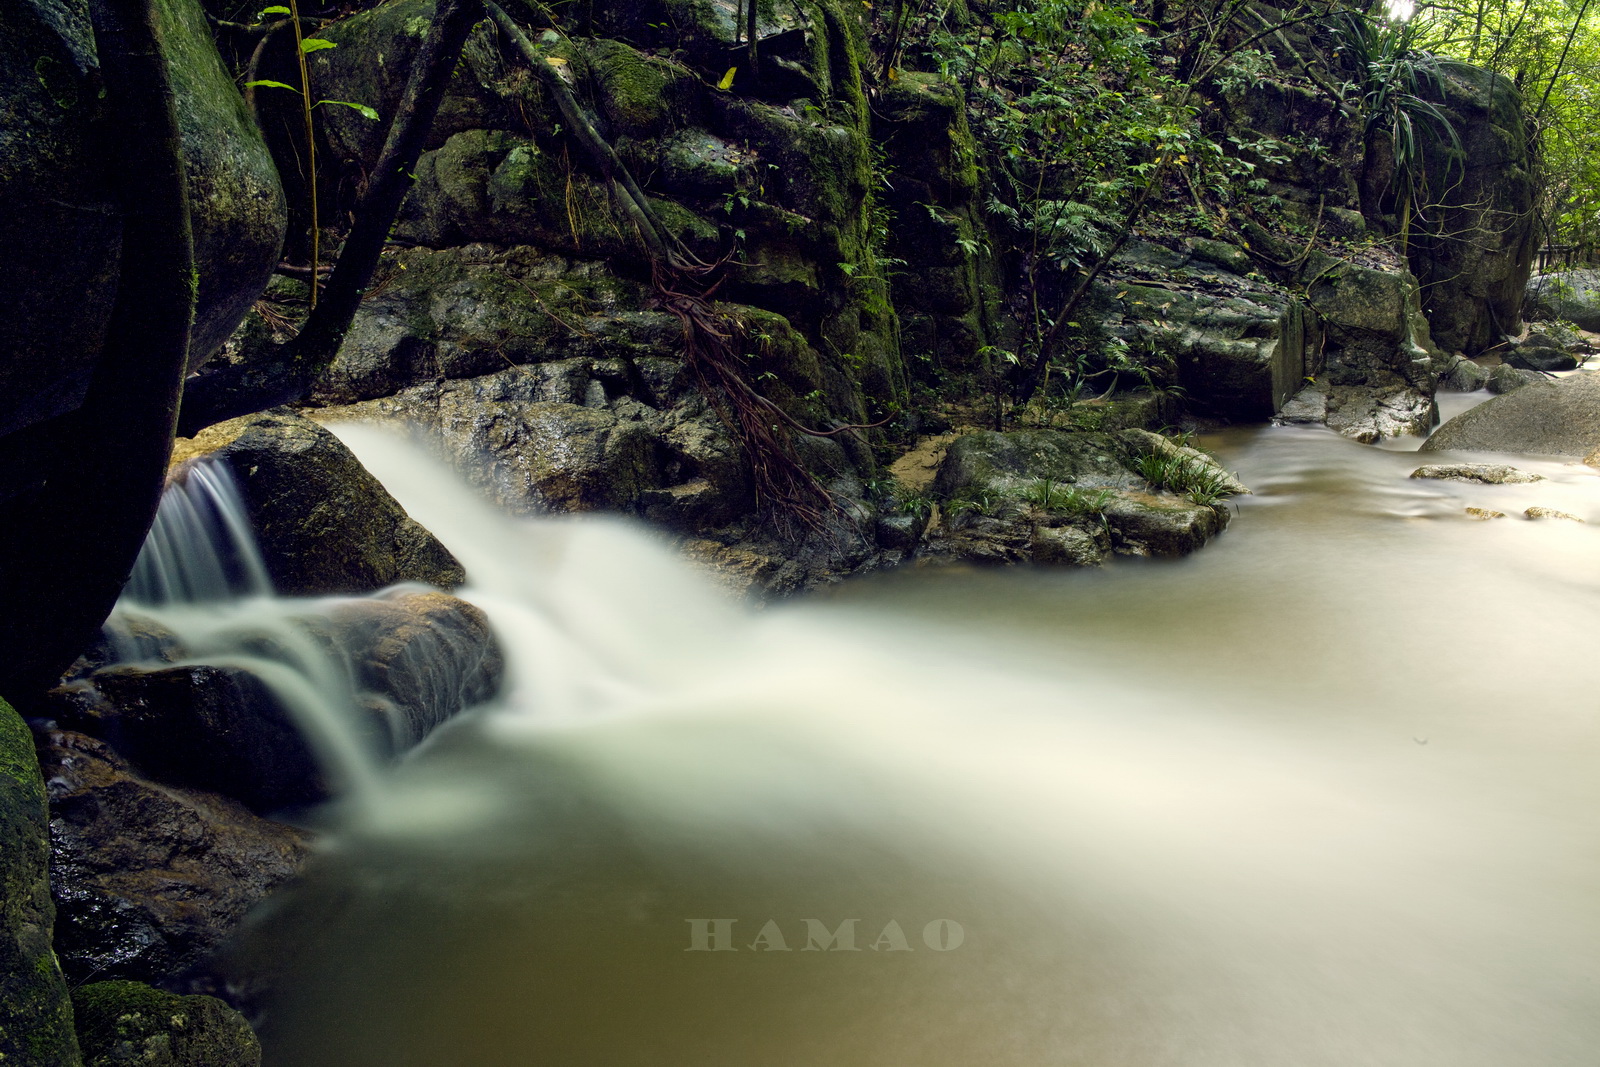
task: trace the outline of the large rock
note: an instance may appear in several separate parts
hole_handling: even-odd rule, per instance
[[[1600,269],[1580,269],[1538,275],[1529,279],[1525,288],[1526,311],[1530,319],[1556,319],[1568,321],[1585,330],[1600,331]]]
[[[69,730],[53,730],[41,739],[41,756],[49,778],[52,884],[58,914],[57,943],[65,969],[75,982],[112,977],[181,984],[207,963],[252,906],[297,874],[309,853],[309,840],[302,831],[255,816],[239,803],[219,795],[161,785],[142,776],[102,741]]]
[[[45,787],[29,730],[9,704],[0,699],[0,1062],[28,1067],[76,1067],[79,1060],[66,984],[51,943],[55,917],[46,870],[51,846],[48,835]]]
[[[1453,141],[1432,121],[1413,122],[1428,175],[1430,204],[1413,225],[1408,258],[1426,296],[1423,308],[1442,348],[1475,355],[1516,331],[1535,243],[1534,134],[1519,93],[1508,77],[1455,60],[1437,59],[1438,78],[1418,78],[1417,94],[1439,105],[1455,134]]]
[[[190,655],[218,655],[217,647],[185,648],[181,637],[146,626],[146,656],[178,665],[159,667],[113,665],[95,670],[54,692],[59,721],[111,741],[142,772],[164,782],[223,793],[263,812],[327,799],[341,784],[306,736],[313,726],[296,720],[257,675],[241,667],[182,664]],[[325,602],[274,627],[261,620],[252,653],[270,659],[280,645],[296,662],[296,641],[305,636],[321,651],[335,684],[308,674],[309,684],[343,690],[323,694],[331,701],[351,700],[364,718],[354,725],[375,758],[405,752],[453,714],[494,697],[502,680],[503,659],[483,611],[446,594],[399,592],[392,596]]]
[[[0,188],[0,244],[9,250],[0,267],[0,301],[9,311],[0,350],[0,436],[73,410],[81,403],[97,362],[116,289],[121,232],[116,170],[105,163],[114,154],[117,131],[104,129],[101,73],[86,0],[22,0],[0,11]],[[199,291],[191,354],[195,365],[228,336],[268,280],[283,240],[287,214],[277,171],[216,50],[198,0],[161,0],[156,9],[175,91],[189,185]]]
[[[173,464],[210,454],[229,462],[248,506],[266,566],[278,593],[293,595],[369,592],[400,581],[418,581],[449,589],[465,580],[459,562],[429,533],[409,517],[380,484],[331,433],[311,420],[280,410],[223,422],[175,445]]]
[[[1578,374],[1565,379],[1534,382],[1481,404],[1447,421],[1421,446],[1424,451],[1462,450],[1584,457],[1600,446],[1600,375]]]
[[[260,1044],[243,1016],[222,1001],[210,996],[182,996],[130,981],[99,981],[74,990],[73,1001],[82,1037],[85,1067],[259,1067],[261,1060]]]

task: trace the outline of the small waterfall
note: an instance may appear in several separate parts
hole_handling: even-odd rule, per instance
[[[249,516],[230,466],[205,456],[186,467],[165,491],[155,520],[124,593],[125,600],[144,605],[212,603],[237,598],[270,595],[273,589],[250,525]]]

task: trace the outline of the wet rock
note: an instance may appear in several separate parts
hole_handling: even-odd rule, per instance
[[[1498,396],[1447,421],[1423,444],[1422,451],[1469,450],[1583,457],[1600,445],[1600,375],[1579,374],[1565,379],[1532,382],[1508,394]]]
[[[242,1015],[222,1001],[210,996],[180,996],[135,981],[98,981],[76,989],[72,998],[83,1049],[84,1067],[260,1067],[261,1045]]]
[[[162,782],[223,793],[262,813],[314,803],[332,795],[342,783],[332,781],[305,735],[307,731],[252,672],[233,666],[182,665],[158,668],[114,666],[94,670],[51,694],[59,721],[109,741],[142,772]],[[482,610],[443,593],[398,590],[387,596],[323,602],[284,632],[263,626],[256,641],[264,657],[301,634],[323,650],[357,705],[365,709],[364,739],[374,754],[401,754],[459,711],[492,698],[502,682],[503,658]],[[158,655],[170,661],[186,655],[170,634]]]
[[[1061,566],[1093,566],[1102,563],[1110,551],[1109,537],[1103,528],[1064,525],[1060,526],[1036,525],[1032,531],[1031,546],[1031,562],[1038,565]]]
[[[1456,358],[1445,372],[1439,375],[1437,381],[1438,388],[1455,392],[1472,392],[1484,388],[1490,377],[1490,372],[1475,362],[1464,358]]]
[[[1566,512],[1546,507],[1530,507],[1524,511],[1525,517],[1531,520],[1548,519],[1566,520],[1583,523],[1584,519]]]
[[[1364,386],[1336,385],[1327,388],[1328,402],[1327,425],[1343,435],[1364,443],[1373,443],[1384,438],[1425,435],[1437,420],[1437,407],[1429,394],[1413,387],[1402,385],[1379,388]]]
[[[1488,521],[1496,519],[1506,518],[1505,513],[1498,511],[1476,507],[1469,507],[1465,509],[1465,513],[1470,518],[1477,521]]]
[[[1600,330],[1600,270],[1582,269],[1536,275],[1528,280],[1525,292],[1527,314],[1530,319],[1556,319],[1568,321],[1585,330]]]
[[[39,1067],[75,1067],[79,1062],[66,983],[52,947],[52,930],[56,917],[46,870],[50,854],[45,787],[29,730],[11,706],[0,699],[0,1062]]]
[[[1466,481],[1488,484],[1521,484],[1544,480],[1543,476],[1523,471],[1507,465],[1479,464],[1443,464],[1422,466],[1412,472],[1410,477],[1415,478]]]
[[[192,439],[180,439],[174,447],[174,465],[199,455],[213,454],[229,461],[249,508],[267,570],[278,592],[291,595],[368,592],[407,579],[450,589],[465,578],[460,565],[436,539],[412,519],[331,433],[307,418],[281,411],[242,417],[206,429]]]
[[[1302,425],[1311,424],[1321,425],[1326,423],[1328,412],[1328,392],[1326,387],[1315,383],[1303,388],[1284,404],[1273,421],[1280,424]]]
[[[1105,511],[1105,520],[1109,527],[1114,548],[1119,554],[1173,557],[1188,555],[1202,547],[1227,527],[1231,514],[1225,506],[1195,504],[1165,493],[1121,493]]]
[[[52,886],[59,917],[56,943],[67,972],[75,982],[110,977],[179,983],[202,967],[253,905],[297,874],[310,849],[304,832],[254,815],[238,802],[216,794],[164,786],[143,777],[103,741],[68,730],[52,730],[40,738],[40,756],[49,785]]]
[[[1486,379],[1486,387],[1489,392],[1497,395],[1511,392],[1525,385],[1536,382],[1549,381],[1548,376],[1540,372],[1516,368],[1505,364],[1495,366]]]

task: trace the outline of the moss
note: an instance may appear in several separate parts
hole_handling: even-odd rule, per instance
[[[679,123],[692,106],[698,80],[687,69],[664,60],[646,56],[619,41],[601,40],[590,44],[587,57],[602,115],[613,127],[612,133],[641,138],[659,138]]]
[[[0,1062],[35,1067],[72,1067],[79,1062],[66,986],[50,944],[53,911],[47,881],[48,832],[45,788],[35,756],[32,735],[16,712],[0,699]]]
[[[259,1067],[261,1056],[259,1043],[242,1016],[221,1001],[207,996],[180,996],[131,981],[108,981],[81,986],[73,995],[86,1067]]]

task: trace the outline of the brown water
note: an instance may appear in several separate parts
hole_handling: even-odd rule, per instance
[[[274,975],[264,1035],[278,1067],[438,1065],[1084,1065],[1088,1067],[1476,1067],[1593,1065],[1600,1056],[1600,669],[1589,649],[1600,615],[1600,476],[1581,465],[1518,460],[1547,481],[1499,488],[1407,479],[1419,457],[1355,444],[1318,429],[1241,430],[1208,442],[1253,488],[1224,538],[1184,562],[1119,561],[1097,572],[902,572],[756,616],[725,606],[643,537],[602,523],[514,525],[488,515],[395,446],[357,435],[362,458],[461,556],[513,654],[516,686],[507,701],[436,735],[373,802],[352,813],[309,881],[258,921],[250,959]],[[809,935],[851,919],[858,951],[806,951]],[[1594,525],[1519,518],[1533,504],[1574,512]],[[1466,506],[1505,510],[1504,520],[1470,521]]]

